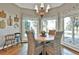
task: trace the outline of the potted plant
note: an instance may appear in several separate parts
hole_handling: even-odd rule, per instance
[[[42,37],[46,37],[46,32],[45,31],[41,31],[41,35]]]

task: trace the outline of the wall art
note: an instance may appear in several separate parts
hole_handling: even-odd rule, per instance
[[[1,12],[0,10],[0,17],[2,18],[6,18],[6,14],[3,9]]]
[[[0,23],[0,28],[2,29],[6,27],[6,24],[4,20],[1,20]]]
[[[7,21],[8,26],[12,26],[13,24],[13,19],[11,17],[10,15]]]
[[[19,19],[17,15],[16,16],[15,18],[14,16],[14,22],[19,22]]]

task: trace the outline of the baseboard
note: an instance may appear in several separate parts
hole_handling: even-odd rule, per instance
[[[4,48],[7,48],[13,45],[7,45],[9,46],[5,46]],[[3,48],[3,45],[1,48],[0,46],[0,50],[4,49]]]
[[[72,47],[71,44],[68,44],[64,42],[60,44],[62,44],[62,45],[67,47],[75,51],[79,52],[79,47],[77,48],[78,47],[73,45]]]

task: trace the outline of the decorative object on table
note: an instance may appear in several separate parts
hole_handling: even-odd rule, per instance
[[[46,32],[45,31],[41,31],[41,35],[42,37],[46,37]]]
[[[10,15],[9,18],[7,21],[8,26],[12,26],[13,24],[13,20]]]
[[[14,16],[14,22],[19,22],[19,17],[18,19],[17,14],[15,18]]]
[[[0,22],[0,28],[2,29],[6,27],[6,24],[4,20],[3,20],[1,21]]]
[[[6,14],[3,9],[1,12],[0,10],[0,17],[2,18],[6,18]]]

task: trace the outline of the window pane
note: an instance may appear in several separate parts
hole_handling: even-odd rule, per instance
[[[43,22],[43,30],[47,32],[49,32],[49,30],[56,30],[56,20],[45,20],[41,21]]]
[[[73,43],[73,39],[72,41],[73,37],[72,39],[72,33],[73,25],[72,21],[70,17],[65,17],[64,20],[64,42],[69,43]]]

